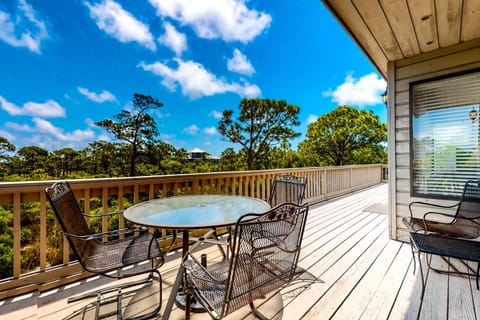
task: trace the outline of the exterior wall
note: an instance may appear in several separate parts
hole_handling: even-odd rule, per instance
[[[389,166],[390,188],[389,192],[390,210],[390,235],[392,239],[408,241],[408,232],[401,221],[403,216],[409,216],[408,204],[413,201],[421,201],[441,203],[437,200],[411,197],[410,169],[410,105],[409,84],[412,82],[480,68],[480,39],[411,58],[389,63],[388,77],[389,97],[388,105],[389,137]],[[451,204],[451,201],[445,201],[444,204]]]

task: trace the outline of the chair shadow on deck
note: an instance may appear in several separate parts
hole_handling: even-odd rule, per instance
[[[297,266],[295,279],[290,282],[289,284],[284,287],[284,289],[288,289],[282,294],[288,298],[294,298],[299,295],[306,290],[310,289],[312,284],[317,283],[326,283],[306,270],[302,268]]]

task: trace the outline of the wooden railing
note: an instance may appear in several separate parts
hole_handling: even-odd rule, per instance
[[[384,177],[384,166],[380,165],[362,165],[335,167],[323,167],[273,170],[187,174],[125,178],[83,179],[69,181],[85,212],[89,212],[99,206],[102,213],[112,211],[109,205],[111,199],[116,199],[120,210],[125,209],[126,203],[135,203],[161,197],[185,194],[198,194],[215,193],[241,195],[267,199],[272,181],[275,175],[288,173],[307,177],[307,184],[305,202],[314,203],[374,185],[382,182]],[[13,211],[13,219],[10,223],[13,230],[13,264],[12,277],[0,280],[0,299],[38,290],[45,291],[80,279],[88,276],[76,261],[69,261],[70,251],[67,241],[63,239],[63,263],[56,265],[50,265],[47,258],[48,245],[47,222],[47,211],[51,210],[46,198],[45,189],[55,181],[36,181],[34,182],[8,182],[0,183],[0,205],[6,206]],[[34,271],[23,271],[21,263],[24,250],[21,245],[22,227],[21,223],[24,205],[39,205],[38,227],[39,231],[39,264]],[[165,241],[172,233],[168,230],[160,230]],[[120,226],[124,225],[122,220]]]

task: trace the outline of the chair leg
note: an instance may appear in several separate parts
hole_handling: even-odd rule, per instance
[[[412,243],[410,243],[411,249],[413,260],[414,267],[413,272],[414,275],[416,271],[416,261],[414,249]]]
[[[426,285],[424,279],[424,275],[421,260],[421,253],[422,252],[418,251],[418,257],[419,267],[421,275],[422,286],[421,299],[423,300],[424,295],[425,291],[425,287]]]
[[[123,319],[124,317],[122,305],[124,301],[123,299],[125,295],[134,294],[136,290],[125,290],[135,286],[144,285],[142,289],[153,284],[154,278],[154,273],[157,275],[159,284],[158,303],[154,309],[148,313],[131,317],[125,319],[143,320],[152,318],[160,312],[162,301],[162,280],[160,272],[156,269],[149,271],[148,278],[137,281],[133,281],[116,287],[110,287],[100,290],[89,292],[85,294],[68,299],[68,302],[70,302],[93,297],[97,297],[96,301],[90,303],[73,313],[65,319],[78,319],[79,315],[82,320],[88,312],[87,318],[98,319],[102,319],[106,317],[116,316],[117,319]],[[106,313],[101,313],[101,308],[112,304],[116,303],[116,308]],[[116,292],[114,296],[109,295],[105,297],[105,294]],[[94,316],[92,315],[90,310],[94,310]]]
[[[254,306],[253,302],[250,302],[249,304],[252,311],[254,315],[258,318],[262,320],[269,320],[269,318],[265,316]]]

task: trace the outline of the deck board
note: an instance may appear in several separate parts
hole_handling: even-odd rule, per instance
[[[387,198],[388,186],[383,184],[312,206],[308,218],[299,263],[304,272],[290,285],[256,302],[257,307],[271,319],[304,320],[332,319],[478,319],[480,309],[480,291],[476,290],[475,279],[450,276],[426,270],[427,282],[425,297],[421,302],[421,282],[418,264],[414,275],[411,249],[409,244],[388,239],[388,216],[383,212]],[[36,293],[22,299],[0,301],[0,319],[61,319],[89,301],[85,300],[70,304],[66,304],[67,297],[101,286],[112,285],[107,281],[101,279],[94,281],[83,280],[73,285],[42,294]],[[180,256],[178,252],[168,256],[165,264],[160,268],[163,279],[163,292],[162,307],[165,307],[175,276]],[[196,253],[207,253],[209,263],[221,259],[221,254],[215,246],[201,246]],[[255,320],[247,306],[228,316],[226,320]],[[142,301],[129,309],[132,313],[151,306],[151,296],[145,294]],[[174,307],[170,319],[180,320],[185,318],[182,310]],[[211,319],[207,314],[192,314],[191,320]],[[434,264],[446,267],[446,263],[434,256]],[[462,268],[462,264],[454,263]]]

